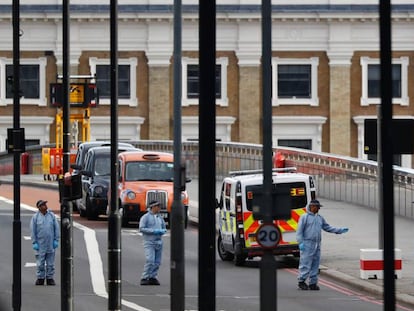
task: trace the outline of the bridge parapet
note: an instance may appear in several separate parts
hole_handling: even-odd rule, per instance
[[[318,197],[341,201],[372,208],[378,208],[378,201],[377,162],[371,161],[295,148],[279,147],[273,151],[280,151],[285,157],[287,166],[296,166],[299,172],[303,172],[314,176],[316,183]],[[231,171],[255,169],[262,169],[262,146],[257,144],[226,143],[216,142],[216,176],[219,181]],[[414,170],[394,166],[394,182],[395,214],[405,217],[414,218]],[[182,158],[186,164],[187,176],[191,178],[198,178],[198,159],[199,153],[198,142],[182,142]],[[173,152],[173,141],[128,141],[137,147],[147,150]],[[42,174],[42,146],[27,147],[30,161],[29,174]],[[13,175],[13,155],[5,153],[0,153],[0,175]]]

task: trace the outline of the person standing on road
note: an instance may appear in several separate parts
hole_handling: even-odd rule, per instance
[[[297,240],[299,245],[300,255],[299,267],[298,284],[299,289],[304,290],[320,290],[319,286],[317,285],[321,250],[321,230],[332,233],[340,234],[348,232],[349,229],[345,227],[340,228],[334,227],[329,225],[322,216],[318,214],[320,207],[322,206],[318,200],[311,200],[307,209],[307,212],[300,217],[297,232]],[[305,282],[309,277],[309,285]]]
[[[35,252],[37,270],[36,273],[37,279],[35,285],[44,285],[46,278],[46,285],[55,285],[54,277],[55,269],[55,251],[59,244],[60,232],[59,224],[53,212],[47,209],[47,201],[39,200],[36,204],[38,210],[32,217],[30,224],[32,247]]]
[[[159,216],[160,207],[160,202],[156,201],[151,201],[148,206],[149,211],[141,217],[139,224],[139,230],[143,235],[143,243],[146,261],[140,283],[142,285],[160,285],[160,284],[157,278],[158,271],[161,263],[163,244],[162,237],[166,232],[166,225],[163,218]]]

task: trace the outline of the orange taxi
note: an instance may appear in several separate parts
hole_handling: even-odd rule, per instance
[[[155,199],[160,202],[161,206],[160,214],[169,226],[170,222],[171,209],[173,202],[174,186],[173,182],[174,172],[174,163],[173,154],[164,152],[142,151],[127,151],[119,154],[119,170],[118,193],[120,213],[122,216],[122,225],[126,226],[131,222],[139,222],[140,217],[147,212],[147,204]],[[189,200],[188,193],[182,189],[181,196],[184,209],[184,226],[187,227],[188,221],[188,210]]]

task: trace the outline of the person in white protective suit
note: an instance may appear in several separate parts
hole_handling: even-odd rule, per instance
[[[52,211],[48,210],[47,201],[39,200],[36,205],[38,210],[33,216],[30,223],[32,247],[35,252],[37,270],[36,271],[37,279],[35,285],[44,285],[46,278],[46,285],[55,285],[54,277],[55,269],[55,251],[59,244],[60,232],[59,224],[56,217]]]
[[[299,267],[298,284],[299,289],[304,290],[320,290],[319,286],[317,285],[320,260],[321,246],[321,230],[332,233],[340,234],[348,232],[349,229],[345,227],[336,227],[330,226],[322,216],[318,214],[320,207],[322,206],[318,200],[311,200],[307,208],[307,212],[300,217],[297,232],[297,240],[299,245],[300,255]],[[309,277],[309,285],[305,282]]]
[[[140,285],[160,285],[160,284],[157,278],[158,271],[161,264],[163,245],[162,237],[166,232],[166,224],[162,217],[159,216],[161,206],[159,201],[153,201],[148,204],[149,211],[141,217],[139,224],[139,230],[143,236],[143,243],[145,256],[146,260],[140,283]]]

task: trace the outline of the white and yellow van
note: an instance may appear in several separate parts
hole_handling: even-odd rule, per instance
[[[263,249],[256,240],[256,233],[262,221],[253,216],[253,202],[255,195],[259,195],[262,190],[263,180],[263,175],[261,170],[230,172],[230,177],[225,177],[223,181],[217,206],[219,210],[218,225],[218,254],[223,261],[230,261],[234,260],[236,265],[243,265],[246,259],[250,259],[263,255]],[[300,216],[306,212],[306,207],[309,201],[315,198],[316,193],[313,176],[301,173],[297,173],[295,168],[274,168],[272,174],[274,187],[283,188],[290,197],[288,201],[291,218],[287,220],[273,220],[280,234],[280,240],[277,246],[273,251],[274,255],[291,254],[299,256],[298,244],[296,240],[296,232]]]

